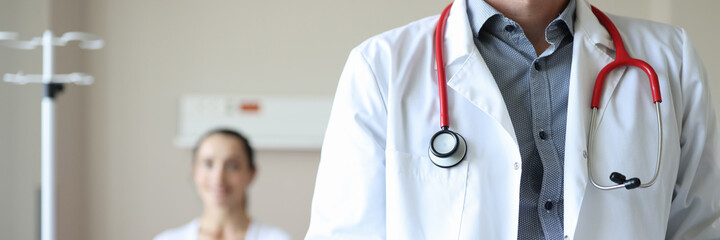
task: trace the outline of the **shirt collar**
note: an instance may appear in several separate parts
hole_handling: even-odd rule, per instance
[[[507,18],[493,7],[483,0],[467,0],[467,11],[469,23],[475,37],[478,35],[483,26],[490,20],[492,26],[485,26],[492,28],[491,32],[495,30],[500,31],[504,30],[505,26],[510,24],[517,25],[515,22]],[[565,8],[557,18],[551,22],[546,31],[546,35],[551,36],[547,33],[556,30],[560,24],[564,23],[572,36],[574,33],[574,25],[576,4],[576,0],[570,0]],[[503,20],[503,21],[498,22],[494,19]]]

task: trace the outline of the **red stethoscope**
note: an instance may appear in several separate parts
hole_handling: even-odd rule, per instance
[[[591,103],[592,115],[590,134],[588,145],[588,151],[585,155],[587,162],[588,176],[594,186],[603,190],[608,190],[621,188],[632,189],[639,187],[644,188],[651,186],[656,182],[660,170],[662,150],[662,124],[660,110],[661,96],[657,74],[649,64],[641,60],[632,58],[628,55],[618,30],[612,22],[603,12],[592,6],[592,11],[599,21],[609,32],[615,46],[616,52],[616,59],[601,70],[595,82]],[[621,66],[633,66],[641,69],[648,75],[654,103],[656,107],[658,131],[658,149],[656,169],[652,180],[646,183],[641,183],[640,179],[636,177],[628,179],[622,174],[618,172],[610,173],[610,180],[617,185],[602,185],[595,181],[592,174],[592,168],[590,152],[596,129],[596,116],[604,81],[608,73]],[[447,95],[445,70],[443,58],[443,38],[449,11],[452,3],[443,10],[437,25],[434,36],[434,47],[436,59],[438,79],[441,130],[432,136],[428,152],[430,160],[436,165],[443,168],[452,167],[460,163],[465,157],[467,153],[467,145],[464,138],[459,134],[449,129],[449,120],[447,106]]]

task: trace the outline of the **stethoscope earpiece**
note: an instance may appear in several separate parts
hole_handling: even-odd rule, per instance
[[[433,135],[430,141],[430,145],[428,151],[428,156],[435,165],[443,168],[447,168],[455,166],[463,160],[467,151],[467,145],[463,137],[457,133],[450,130],[446,127],[443,127],[442,129]]]
[[[609,177],[612,182],[619,184],[624,184],[626,181],[626,176],[618,172],[612,172]]]
[[[626,176],[618,172],[612,172],[609,177],[611,181],[619,185],[623,185],[626,189],[630,190],[638,187],[641,186],[641,182],[639,178],[635,177],[637,178],[626,179]]]

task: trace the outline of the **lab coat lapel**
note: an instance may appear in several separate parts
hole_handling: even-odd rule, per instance
[[[564,227],[566,232],[572,240],[577,225],[578,215],[581,209],[585,190],[588,185],[587,172],[587,145],[591,116],[590,102],[596,78],[601,69],[612,61],[614,56],[614,48],[610,36],[591,11],[589,3],[583,0],[579,0],[577,5],[573,53],[569,89],[566,132],[567,132],[565,148],[564,177]],[[601,120],[604,109],[611,97],[616,86],[624,72],[626,68],[620,68],[608,75],[603,88],[597,125]]]
[[[497,85],[492,75],[477,49],[474,43],[472,32],[468,21],[466,1],[455,1],[450,11],[446,27],[446,32],[444,38],[444,47],[446,63],[447,86],[471,102],[477,107],[501,124],[507,133],[510,134],[516,145],[517,142],[513,127],[508,112],[501,94]]]

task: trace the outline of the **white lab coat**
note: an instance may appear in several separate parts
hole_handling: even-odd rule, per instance
[[[458,165],[448,169],[436,167],[428,158],[429,139],[439,128],[438,92],[433,50],[433,33],[438,16],[430,17],[384,33],[365,41],[351,52],[339,83],[325,140],[318,172],[307,239],[517,239],[519,195],[522,164],[515,133],[504,101],[494,79],[475,46],[468,21],[465,1],[455,1],[448,19],[444,45],[447,70],[448,100],[451,129],[463,135],[468,145],[467,157]],[[564,169],[564,228],[566,239],[720,239],[720,169],[718,133],[704,69],[684,30],[663,24],[610,15],[620,32],[631,56],[643,59],[653,66],[659,76],[663,100],[661,104],[664,138],[660,176],[654,186],[645,189],[602,191],[593,187],[588,179],[586,156],[591,116],[590,101],[594,82],[599,70],[613,60],[615,49],[608,33],[591,12],[589,3],[580,0],[577,5],[572,64],[569,84]],[[615,170],[648,182],[654,172],[657,150],[656,115],[647,79],[642,71],[635,67],[612,71],[605,82],[599,113],[598,131],[592,153],[594,174],[601,183],[611,184],[608,175]]]

